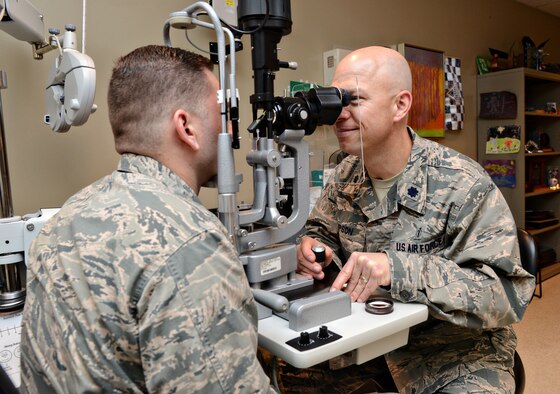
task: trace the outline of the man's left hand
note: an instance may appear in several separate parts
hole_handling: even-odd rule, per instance
[[[389,262],[385,253],[368,253],[354,252],[344,265],[331,287],[331,291],[344,289],[342,290],[351,295],[352,302],[365,302],[376,290],[380,286],[387,286],[391,284],[391,272]],[[346,287],[343,288],[346,283]]]

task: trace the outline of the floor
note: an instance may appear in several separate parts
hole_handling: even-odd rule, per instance
[[[518,346],[517,350],[520,355],[524,365],[526,376],[525,394],[560,393],[560,274],[547,280],[543,284],[543,298],[533,298],[521,322],[514,326],[518,339]]]

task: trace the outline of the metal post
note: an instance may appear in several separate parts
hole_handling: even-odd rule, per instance
[[[10,182],[7,155],[5,136],[4,126],[3,111],[1,95],[0,96],[0,217],[5,218],[14,216]],[[7,88],[7,74],[2,70],[0,70],[0,91]]]

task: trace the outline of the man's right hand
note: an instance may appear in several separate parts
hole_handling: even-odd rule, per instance
[[[307,277],[322,280],[324,277],[323,267],[315,261],[315,255],[311,248],[315,245],[318,244],[325,246],[325,261],[323,264],[325,267],[329,265],[332,260],[332,249],[318,241],[307,236],[302,238],[302,240],[297,247],[297,257],[298,263],[297,272]]]

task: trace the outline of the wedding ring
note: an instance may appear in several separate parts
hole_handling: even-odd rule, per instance
[[[361,280],[364,284],[368,282],[368,280],[365,276],[361,276],[360,280],[361,278]]]

